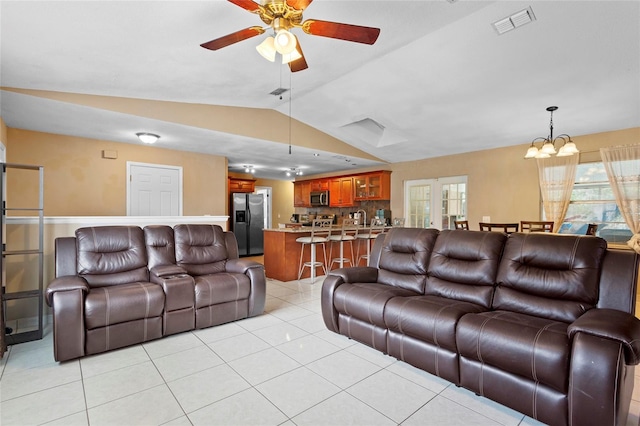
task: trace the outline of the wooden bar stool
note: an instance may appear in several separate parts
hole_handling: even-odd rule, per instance
[[[330,264],[328,269],[331,270],[334,263],[339,263],[339,267],[343,268],[346,261],[352,266],[354,265],[353,252],[354,254],[353,242],[356,238],[359,227],[355,219],[344,219],[342,223],[341,232],[339,235],[330,235],[328,238],[330,245],[330,250],[329,259],[331,259]],[[346,242],[350,243],[351,257],[344,257],[344,243]],[[332,255],[333,247],[335,242],[339,242],[339,257],[333,258]]]
[[[316,277],[315,272],[316,268],[322,267],[326,276],[327,270],[327,260],[325,243],[327,243],[331,234],[332,219],[315,219],[312,224],[311,235],[297,238],[295,241],[301,243],[301,253],[300,255],[298,281],[300,279],[306,266],[311,269],[311,282],[313,283]],[[323,250],[323,261],[321,262],[316,260],[316,246],[321,243]],[[310,262],[303,262],[305,248],[307,245],[310,246]]]
[[[366,244],[366,254],[360,255],[360,250],[361,244],[358,244],[357,253],[356,258],[357,256],[356,266],[359,265],[361,260],[365,258],[367,266],[369,266],[370,260],[370,256],[371,244],[380,234],[385,232],[385,225],[382,219],[378,218],[372,218],[369,229],[367,233],[356,234],[356,239],[363,240]]]

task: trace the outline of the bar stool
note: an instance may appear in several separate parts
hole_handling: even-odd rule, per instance
[[[339,263],[339,267],[343,268],[346,261],[352,266],[354,265],[354,260],[353,256],[354,252],[353,247],[353,242],[358,234],[359,227],[355,219],[344,219],[342,223],[341,233],[338,235],[332,235],[328,237],[330,245],[330,252],[329,257],[331,260],[329,267],[330,271],[334,263]],[[333,247],[335,242],[339,242],[340,250],[339,257],[333,258],[332,255]],[[350,258],[344,257],[344,243],[346,242],[350,243],[351,254]]]
[[[358,244],[357,255],[357,260],[356,265],[357,267],[362,259],[366,259],[367,266],[369,266],[370,254],[371,246],[371,242],[376,239],[378,235],[385,232],[385,225],[381,218],[372,218],[369,229],[368,233],[357,234],[356,238],[360,240],[364,240],[366,243],[366,254],[360,255],[360,250],[361,244]]]
[[[297,238],[296,242],[301,243],[301,252],[300,256],[298,280],[300,280],[305,267],[309,267],[311,270],[311,281],[314,282],[316,277],[315,272],[316,268],[322,267],[326,276],[327,270],[326,266],[327,264],[326,249],[325,244],[331,235],[331,231],[332,219],[314,219],[312,224],[311,235]],[[321,243],[323,250],[323,257],[324,261],[320,262],[316,260],[316,246]],[[306,245],[310,246],[310,262],[303,262],[304,253]]]

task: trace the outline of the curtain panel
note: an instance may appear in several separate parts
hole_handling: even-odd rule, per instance
[[[604,166],[619,209],[633,235],[627,244],[638,253],[640,253],[640,144],[609,147],[601,148],[600,151]]]
[[[558,232],[564,220],[569,204],[575,180],[578,161],[578,155],[570,155],[572,156],[557,157],[557,156],[541,159],[537,159],[539,182],[543,203],[543,207],[546,219],[554,222],[553,232]]]

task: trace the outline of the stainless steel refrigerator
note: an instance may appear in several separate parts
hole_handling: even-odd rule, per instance
[[[262,194],[232,193],[232,211],[231,215],[232,225],[232,229],[236,237],[238,244],[239,256],[245,256],[263,255],[264,251],[263,244],[264,239],[263,235],[264,219],[264,198]]]

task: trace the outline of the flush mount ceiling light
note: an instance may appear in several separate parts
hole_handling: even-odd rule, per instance
[[[255,169],[254,166],[250,165],[243,165],[245,173],[249,173],[253,174],[255,173]]]
[[[549,136],[545,138],[540,137],[533,140],[525,156],[526,159],[533,158],[547,158],[554,154],[557,156],[569,156],[580,152],[579,151],[569,135],[565,134],[558,135],[555,139],[553,136],[553,112],[557,110],[558,106],[551,106],[545,109],[550,112],[550,123],[549,127],[550,131]],[[557,152],[555,148],[556,141],[561,140],[564,142]],[[539,150],[535,145],[536,141],[543,141]]]
[[[156,142],[160,137],[161,136],[152,133],[140,132],[139,132],[135,134],[139,139],[141,141],[144,143],[148,144],[152,144]]]

